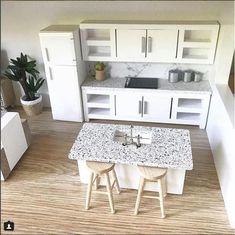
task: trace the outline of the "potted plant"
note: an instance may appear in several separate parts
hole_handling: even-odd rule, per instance
[[[42,97],[41,95],[37,93],[38,89],[41,87],[45,80],[46,79],[40,78],[38,77],[39,73],[35,68],[36,66],[36,60],[32,60],[30,61],[28,60],[28,56],[21,53],[20,57],[17,57],[16,60],[12,59],[10,61],[10,65],[8,66],[6,71],[4,75],[11,80],[19,82],[21,85],[25,94],[20,98],[21,102],[22,105],[27,115],[32,116],[39,114],[42,110]]]
[[[102,62],[97,62],[95,65],[96,74],[95,79],[100,81],[105,79],[105,73],[104,68],[105,70],[105,64]]]

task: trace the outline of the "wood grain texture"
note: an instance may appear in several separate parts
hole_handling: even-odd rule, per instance
[[[42,114],[28,119],[32,134],[32,143],[11,174],[6,182],[1,182],[1,234],[8,234],[3,229],[3,221],[13,220],[15,224],[14,234],[234,234],[234,230],[230,229],[216,173],[210,148],[205,130],[201,130],[197,127],[142,123],[133,123],[138,124],[165,127],[173,127],[190,129],[191,133],[194,167],[193,171],[187,171],[184,191],[184,195],[167,195],[164,205],[168,217],[163,220],[159,217],[160,208],[158,200],[154,206],[151,199],[141,198],[141,210],[137,216],[133,215],[137,194],[137,190],[122,190],[121,195],[113,193],[115,204],[116,214],[111,214],[107,198],[100,194],[93,194],[91,205],[95,202],[94,206],[87,212],[84,207],[87,186],[80,183],[76,161],[70,160],[66,157],[82,125],[82,123],[53,121],[50,110],[45,110]],[[95,121],[93,122],[107,123],[117,123],[116,121]],[[25,117],[23,110],[19,109],[21,117]],[[118,122],[123,124],[129,122]]]

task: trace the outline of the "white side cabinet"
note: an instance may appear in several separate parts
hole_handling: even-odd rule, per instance
[[[146,121],[153,122],[169,122],[171,105],[171,98],[169,95],[159,94],[151,94],[149,95],[141,93],[134,93],[130,94],[126,92],[117,92],[115,96],[116,98],[116,118],[122,120]]]
[[[184,124],[195,125],[199,125],[201,129],[204,129],[206,126],[210,100],[212,95],[208,94],[185,94],[181,93],[183,94],[175,94],[173,97],[173,101],[171,119],[173,123]]]
[[[84,113],[85,121],[89,121],[89,119],[115,119],[115,96],[112,91],[111,93],[109,90],[96,90],[84,88],[82,90]]]
[[[40,39],[42,52],[45,68],[50,99],[52,111],[53,119],[69,121],[76,121],[83,122],[83,115],[81,97],[81,91],[80,86],[85,78],[85,65],[81,60],[81,56],[78,26],[70,25],[52,25],[40,31]]]

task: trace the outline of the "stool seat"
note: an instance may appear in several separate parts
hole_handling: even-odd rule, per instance
[[[100,162],[90,161],[86,161],[86,164],[89,169],[93,172],[97,174],[102,174],[110,171],[114,168],[115,164],[111,163]]]
[[[152,180],[154,181],[159,179],[165,176],[167,172],[167,169],[163,168],[152,167],[146,166],[138,166],[138,168],[140,175],[142,175],[145,179]]]

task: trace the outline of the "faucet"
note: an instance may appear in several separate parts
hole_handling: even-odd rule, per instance
[[[140,138],[141,138],[139,134],[138,133],[136,145],[137,148],[141,147]]]
[[[127,136],[127,134],[124,134],[124,143],[123,141],[122,145],[125,146],[133,144],[136,145],[137,149],[138,148],[141,146],[140,139],[142,138],[139,134],[135,137],[137,140],[138,141],[134,142],[133,132],[133,128],[134,128],[132,124],[130,127],[130,136]],[[129,137],[129,141],[127,140]]]
[[[130,128],[130,141],[132,145],[134,141],[133,140],[133,135],[132,128],[133,130],[133,125],[131,125]]]

